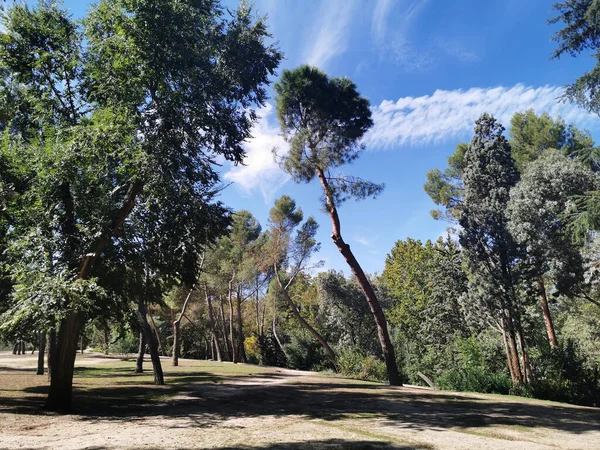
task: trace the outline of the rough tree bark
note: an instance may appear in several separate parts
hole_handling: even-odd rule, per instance
[[[46,340],[46,333],[42,331],[39,335],[39,339],[38,362],[36,375],[44,375],[45,367],[44,368],[45,363],[44,358],[45,354]]]
[[[351,250],[349,245],[344,242],[341,233],[341,226],[338,213],[332,196],[332,192],[324,173],[322,169],[317,166],[316,170],[318,177],[324,190],[328,212],[332,222],[333,229],[331,237],[334,243],[346,261],[357,280],[365,295],[365,297],[375,321],[382,351],[385,362],[390,385],[402,385],[401,380],[398,370],[393,346],[390,339],[385,316],[377,297],[369,281],[357,260]]]
[[[547,333],[549,342],[553,350],[558,348],[558,344],[549,308],[545,286],[542,278],[537,279],[537,286],[540,297],[540,301]]]
[[[138,355],[136,361],[136,366],[135,373],[143,373],[143,364],[145,351],[146,343],[145,335],[143,331],[140,331],[139,336],[139,344]]]
[[[222,327],[223,341],[225,346],[223,351],[227,353],[226,358],[230,362],[232,359],[232,354],[229,341],[227,337],[227,323],[225,319],[225,315],[224,311],[223,300],[221,296],[219,296],[220,314]]]
[[[275,275],[282,293],[288,304],[293,314],[303,327],[311,333],[324,349],[328,357],[335,363],[336,357],[334,352],[322,336],[301,316],[296,306],[290,296],[285,285],[283,283],[279,274],[279,271],[276,264],[274,264]],[[277,339],[279,343],[278,337]]]
[[[173,345],[172,366],[178,366],[178,361],[180,352],[181,338],[181,321],[184,315],[193,290],[193,287],[189,292],[184,302],[181,312],[178,317],[173,324]]]

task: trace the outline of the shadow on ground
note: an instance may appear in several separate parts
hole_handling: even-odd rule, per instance
[[[388,426],[414,430],[500,426],[543,427],[575,433],[598,430],[600,422],[600,410],[589,408],[578,408],[543,402],[528,403],[510,399],[478,396],[462,396],[449,393],[398,388],[332,380],[292,378],[288,375],[262,374],[257,377],[220,377],[204,372],[167,373],[167,386],[144,384],[131,385],[129,381],[120,384],[85,386],[76,378],[74,403],[79,420],[132,420],[163,416],[188,418],[181,427],[211,428],[230,418],[295,415],[328,421],[342,419],[379,419]],[[1,398],[1,411],[40,415],[47,386],[36,386],[23,389],[29,396]],[[322,448],[410,448],[403,447],[378,447],[371,443],[355,444],[340,447],[340,443],[323,441]],[[265,448],[304,448],[299,444],[284,444],[287,446]],[[123,376],[118,370],[114,376]]]

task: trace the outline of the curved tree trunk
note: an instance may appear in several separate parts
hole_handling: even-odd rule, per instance
[[[276,317],[275,315],[273,316],[272,327],[273,335],[279,347],[287,359],[290,360],[289,355],[285,349],[284,345],[283,345],[278,336],[276,330]]]
[[[153,333],[151,328],[147,320],[147,308],[143,300],[138,300],[138,318],[141,329],[142,329],[149,347],[152,365],[153,365],[154,379],[154,385],[164,385],[164,378],[160,358],[158,351],[158,345],[156,337]]]
[[[181,312],[178,317],[174,322],[173,350],[172,361],[172,366],[178,366],[178,360],[180,355],[181,335],[181,331],[180,327],[181,321],[185,313],[189,301],[193,291],[193,287],[189,292],[184,302]]]
[[[516,342],[514,328],[512,321],[512,316],[509,310],[505,310],[505,316],[502,321],[502,326],[505,337],[507,352],[508,363],[511,374],[512,380],[515,385],[522,385],[524,380],[519,361],[519,357]]]
[[[150,321],[151,327],[156,337],[156,341],[157,341],[160,348],[160,352],[162,356],[166,356],[167,355],[164,348],[163,344],[160,338],[160,335],[154,320],[152,314],[148,314],[148,317],[150,317]]]
[[[316,171],[324,191],[327,203],[327,209],[331,219],[333,229],[331,237],[334,243],[346,261],[357,280],[364,294],[376,324],[382,352],[386,366],[389,381],[390,385],[401,385],[401,379],[398,371],[394,348],[390,339],[386,319],[383,310],[369,281],[361,267],[350,249],[350,246],[343,241],[341,234],[341,227],[339,218],[330,187],[323,171],[317,167]]]
[[[139,336],[139,346],[138,355],[136,361],[136,366],[135,373],[143,373],[143,364],[145,351],[146,343],[145,335],[143,331],[140,331]]]
[[[46,333],[42,331],[39,335],[39,344],[38,359],[37,370],[36,375],[44,375],[45,368],[44,366],[45,361],[44,361],[46,342]]]
[[[274,268],[277,281],[282,293],[288,304],[293,314],[303,327],[310,332],[313,336],[321,345],[324,349],[328,357],[335,363],[336,358],[335,354],[331,348],[322,336],[301,316],[296,306],[290,296],[287,290],[282,281],[278,271],[277,264],[274,264]]]
[[[540,277],[537,281],[538,292],[540,296],[540,301],[549,342],[553,350],[558,348],[558,344],[549,308],[546,292],[545,286],[542,278]]]

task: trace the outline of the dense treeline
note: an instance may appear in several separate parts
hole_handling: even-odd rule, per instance
[[[144,353],[149,352],[156,384],[164,384],[161,354],[178,366],[180,357],[261,364],[313,370],[329,370],[370,380],[425,384],[449,389],[518,394],[600,406],[600,237],[600,152],[587,130],[530,110],[513,115],[508,133],[494,117],[484,113],[474,125],[473,139],[457,146],[445,169],[430,170],[424,188],[439,209],[431,214],[452,226],[448,237],[435,241],[399,240],[388,254],[382,275],[366,275],[342,234],[343,201],[376,197],[384,186],[336,171],[355,161],[364,149],[362,138],[373,124],[369,103],[348,78],[332,78],[310,66],[284,71],[274,87],[278,118],[290,151],[274,156],[295,183],[320,182],[323,208],[332,223],[332,241],[349,266],[351,277],[335,271],[319,271],[317,221],[285,194],[274,201],[267,223],[260,224],[250,211],[233,211],[217,200],[221,187],[217,161],[244,162],[244,144],[257,117],[255,109],[266,102],[266,86],[282,58],[261,20],[248,7],[226,12],[216,0],[182,2],[103,0],[79,23],[54,4],[42,2],[36,9],[16,4],[4,13],[0,41],[0,127],[3,131],[0,156],[0,336],[22,354],[26,342],[38,346],[42,375],[45,347],[50,377],[49,409],[70,410],[75,351],[86,347],[119,355],[138,354],[136,371],[143,371]],[[577,52],[596,43],[594,4],[572,0],[556,7],[567,27],[557,34],[558,55]],[[567,89],[567,95],[597,113],[593,71]]]

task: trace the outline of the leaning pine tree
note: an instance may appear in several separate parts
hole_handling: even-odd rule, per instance
[[[329,213],[333,227],[331,238],[355,275],[365,295],[376,324],[390,384],[395,385],[401,384],[393,347],[389,335],[385,315],[372,286],[348,245],[342,238],[340,221],[337,209],[343,201],[350,198],[361,199],[377,196],[382,190],[383,186],[356,177],[333,174],[331,170],[355,160],[364,148],[359,141],[373,124],[368,100],[360,96],[354,83],[346,78],[328,78],[326,74],[315,68],[306,65],[293,70],[285,70],[275,88],[277,99],[277,112],[283,134],[290,147],[289,153],[280,158],[281,165],[292,177],[294,181],[307,183],[317,177],[322,186],[325,199],[325,209]]]

